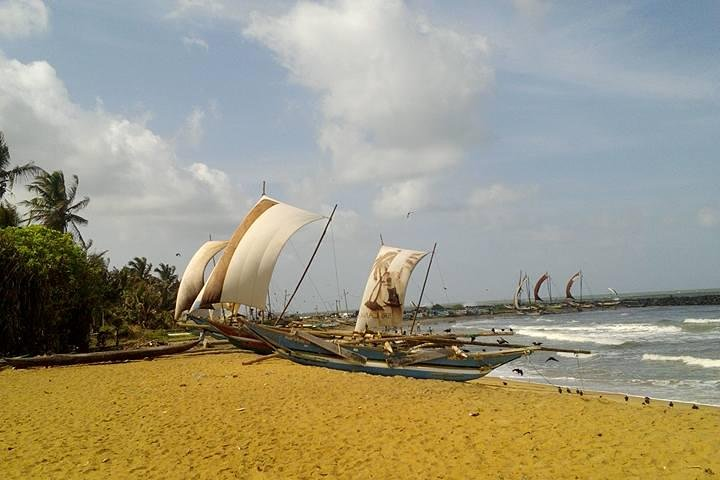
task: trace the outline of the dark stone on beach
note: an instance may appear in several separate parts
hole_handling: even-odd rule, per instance
[[[503,385],[505,385],[506,387],[507,383],[506,381],[505,381],[503,381]]]

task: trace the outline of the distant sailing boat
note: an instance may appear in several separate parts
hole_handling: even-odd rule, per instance
[[[548,281],[547,286],[548,284],[548,291],[549,301],[552,302],[552,295],[549,281],[550,277],[547,271],[536,281],[533,292],[535,302],[539,302],[546,303],[540,296],[540,290],[544,282]]]
[[[613,294],[613,298],[609,300],[602,301],[596,302],[596,305],[602,307],[611,307],[619,305],[621,302],[618,292],[615,289],[608,287],[608,290]]]
[[[522,305],[522,295],[524,290],[528,290],[528,304],[530,299],[529,288],[529,277],[521,271],[517,286],[513,298],[513,303],[512,308],[519,312],[526,312],[535,311],[539,309],[535,306],[529,305]]]
[[[576,307],[585,308],[590,308],[594,305],[586,303],[582,303],[582,280],[583,278],[582,269],[571,276],[566,285],[565,294],[566,292],[566,302],[571,305]],[[579,278],[580,292],[580,301],[578,302],[572,294],[572,288],[574,284]]]

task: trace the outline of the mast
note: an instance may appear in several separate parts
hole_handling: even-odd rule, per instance
[[[414,312],[413,318],[413,322],[410,330],[410,334],[412,335],[416,323],[417,315],[419,309],[421,305],[422,299],[424,292],[429,273],[432,262],[436,248],[437,243],[435,243],[432,250],[431,255],[428,266],[423,283],[418,303]]]
[[[275,326],[280,322],[297,292],[311,265],[331,222],[337,207],[337,204],[335,204],[330,216],[311,256],[308,263],[295,288],[289,299],[285,305],[282,311],[274,323]]]

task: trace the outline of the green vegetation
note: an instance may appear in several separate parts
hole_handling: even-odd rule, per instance
[[[62,171],[47,172],[31,163],[11,168],[9,149],[0,131],[0,269],[3,273],[0,277],[0,356],[85,351],[92,346],[104,347],[112,337],[116,347],[123,337],[138,335],[150,330],[169,328],[173,322],[172,313],[179,283],[174,266],[161,263],[156,269],[145,257],[136,257],[122,268],[110,268],[104,253],[90,252],[93,240],[84,241],[79,228],[89,222],[78,213],[89,204],[89,197],[76,201],[79,179],[75,174],[67,185]],[[28,210],[23,217],[9,200],[16,182],[32,179],[27,189],[35,196],[18,205]]]

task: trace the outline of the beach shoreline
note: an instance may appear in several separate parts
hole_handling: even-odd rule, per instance
[[[720,409],[702,406],[695,411],[689,404],[652,401],[647,406],[634,396],[626,403],[620,394],[560,394],[550,386],[490,378],[461,383],[372,376],[297,365],[277,358],[246,367],[241,363],[258,357],[233,349],[215,348],[147,361],[41,369],[0,371],[0,463],[4,478],[339,478],[681,478],[707,478],[720,471],[714,440],[720,428]]]

